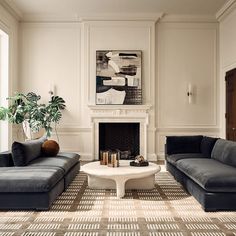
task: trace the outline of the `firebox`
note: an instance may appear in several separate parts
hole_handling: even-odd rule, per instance
[[[99,151],[102,150],[119,150],[121,153],[121,159],[134,159],[134,157],[140,153],[140,124],[138,123],[99,123]]]

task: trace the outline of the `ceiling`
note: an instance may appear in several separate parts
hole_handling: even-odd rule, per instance
[[[177,15],[208,15],[215,16],[216,12],[229,0],[3,0],[9,5],[24,18],[31,15],[50,16],[48,15],[59,16],[78,16],[104,14],[129,14],[127,13],[134,14],[150,14],[161,13]]]

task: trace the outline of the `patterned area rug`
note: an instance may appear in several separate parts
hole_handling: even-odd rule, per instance
[[[200,205],[193,197],[186,193],[178,183],[166,172],[161,172],[156,175],[156,188],[150,191],[127,191],[125,198],[121,199],[116,199],[116,195],[114,190],[92,190],[87,187],[87,179],[86,174],[80,172],[67,190],[55,202],[50,211],[5,211],[0,212],[0,236],[55,236],[59,235],[72,236],[173,236],[185,236],[189,235],[198,236],[213,236],[236,235],[236,212],[223,212],[207,213],[203,211]]]

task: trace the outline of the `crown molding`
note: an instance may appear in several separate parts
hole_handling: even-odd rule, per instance
[[[90,16],[82,16],[80,17],[80,21],[151,21],[158,22],[164,15],[164,13],[151,14],[149,13],[145,14],[141,13],[124,13],[120,14],[105,14]]]
[[[79,15],[77,14],[71,15],[67,15],[37,14],[24,14],[23,17],[22,22],[74,22],[95,21],[152,21],[156,22],[161,19],[164,14],[162,13],[153,14],[133,13],[134,14],[127,13],[123,13],[121,14],[103,14],[95,15],[83,14]]]
[[[216,14],[216,19],[219,21],[221,21],[228,15],[232,12],[232,10],[236,8],[236,0],[228,0],[223,6]]]
[[[77,14],[67,15],[59,14],[61,15],[55,14],[24,14],[22,20],[21,18],[21,22],[28,23],[41,23],[39,22],[51,23],[58,22],[58,23],[65,22],[63,23],[70,22],[79,22],[80,20]]]
[[[214,15],[181,15],[169,14],[165,14],[160,20],[160,22],[177,23],[200,23],[198,22],[207,23],[216,23],[217,21],[217,20]]]
[[[12,1],[4,0],[0,0],[0,5],[12,15],[15,19],[19,21],[23,18],[23,14],[22,13],[19,9]]]

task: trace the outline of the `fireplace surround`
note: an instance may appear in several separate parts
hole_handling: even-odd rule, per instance
[[[99,128],[100,124],[105,123],[119,123],[119,124],[123,123],[127,124],[132,123],[138,124],[139,128],[139,154],[144,156],[145,159],[147,159],[148,151],[147,136],[147,132],[149,121],[149,111],[151,107],[150,105],[94,105],[90,105],[89,107],[91,111],[92,135],[93,157],[94,161],[99,159]]]

